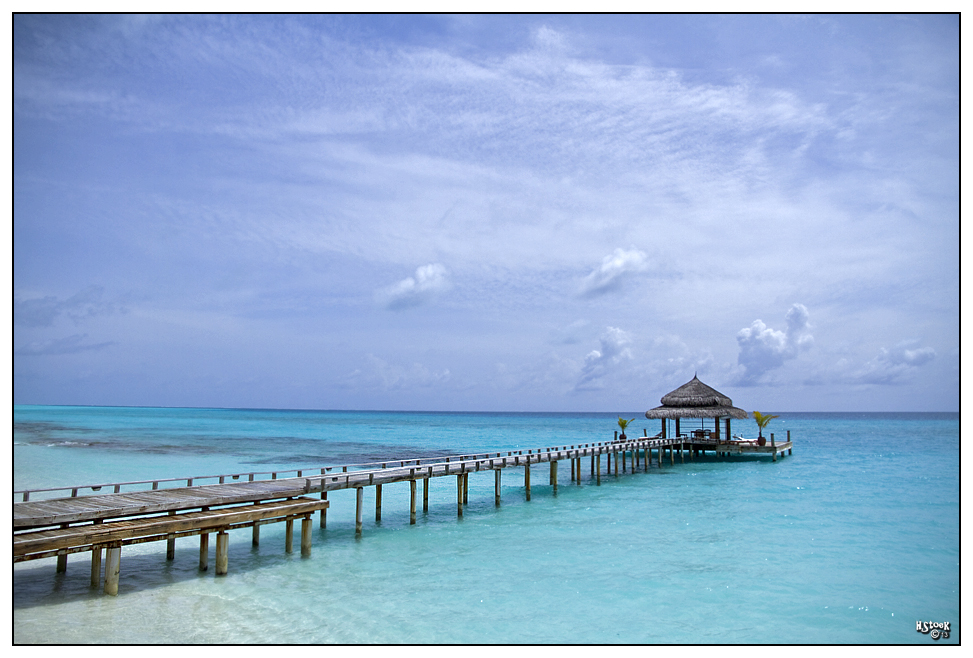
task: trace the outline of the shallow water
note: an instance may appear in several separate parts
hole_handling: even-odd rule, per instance
[[[569,463],[561,464],[557,495],[547,483],[547,468],[533,472],[531,502],[524,501],[523,470],[503,471],[502,505],[494,506],[492,472],[471,475],[469,503],[461,519],[456,516],[455,483],[450,477],[432,480],[429,511],[410,527],[406,483],[384,486],[381,523],[366,514],[363,537],[354,538],[354,492],[331,492],[327,530],[315,526],[313,556],[283,553],[283,524],[262,527],[260,549],[251,549],[249,529],[231,532],[228,576],[197,572],[198,542],[193,538],[178,540],[175,560],[167,564],[162,543],[123,548],[119,597],[108,597],[88,588],[88,554],[71,556],[67,573],[56,577],[53,559],[20,564],[13,569],[14,642],[25,643],[938,643],[915,630],[916,620],[951,622],[951,637],[937,642],[957,643],[959,634],[959,414],[783,414],[770,425],[779,438],[791,429],[795,453],[774,463],[767,457],[707,458],[590,483],[588,460],[584,460],[582,485],[571,484]],[[466,414],[50,407],[15,407],[14,489],[320,466],[372,460],[577,444],[611,439],[616,416],[608,414]],[[635,421],[637,433],[658,431],[658,421]],[[736,421],[732,432],[752,434],[753,422]],[[374,505],[374,489],[366,489],[366,511]]]

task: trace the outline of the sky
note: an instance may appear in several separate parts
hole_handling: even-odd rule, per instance
[[[543,15],[136,15],[14,15],[13,26],[13,400],[17,404],[474,411],[645,411],[695,375],[749,411],[957,411],[959,407],[959,18],[951,15]]]

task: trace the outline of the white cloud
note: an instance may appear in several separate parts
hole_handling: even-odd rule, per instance
[[[615,370],[622,362],[632,359],[631,350],[626,346],[631,343],[631,338],[628,333],[620,329],[609,326],[599,339],[600,349],[593,350],[586,355],[579,379],[575,386],[575,391],[596,390],[604,387],[603,378]]]
[[[591,272],[582,282],[581,291],[582,296],[594,296],[617,290],[622,282],[626,277],[646,271],[647,267],[647,258],[646,254],[634,248],[627,251],[617,247],[613,253],[605,257],[600,265]]]
[[[441,292],[449,288],[449,283],[445,267],[440,264],[430,264],[418,267],[414,276],[404,279],[380,292],[378,296],[385,307],[391,310],[399,310],[419,305],[427,302]]]
[[[905,340],[890,348],[881,348],[879,354],[851,376],[851,380],[855,383],[872,384],[898,384],[906,381],[917,372],[918,368],[935,359],[936,353],[932,347],[920,347],[917,340]]]
[[[755,385],[764,374],[783,365],[785,361],[795,358],[798,354],[810,348],[813,343],[813,336],[808,332],[810,328],[808,320],[809,316],[807,308],[801,304],[794,304],[785,316],[787,327],[785,331],[775,330],[769,327],[760,319],[755,320],[750,327],[740,330],[737,335],[737,341],[740,347],[738,364],[744,368],[735,384],[742,385]]]

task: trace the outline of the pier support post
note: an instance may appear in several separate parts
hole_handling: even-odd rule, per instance
[[[209,538],[209,533],[200,533],[199,560],[199,571],[208,571]]]
[[[175,546],[175,536],[171,534],[167,536],[166,560],[170,561],[174,560]],[[173,510],[168,512],[168,515],[173,516],[177,513]]]
[[[259,547],[260,537],[260,523],[257,521],[255,521],[252,528],[252,547]]]
[[[428,477],[423,479],[423,511],[424,513],[428,512],[429,493],[430,479],[432,479]]]
[[[363,487],[356,487],[356,537],[360,537],[362,533],[363,505]]]
[[[464,505],[468,504],[469,477],[469,473],[465,472],[463,475],[463,503]]]
[[[416,481],[414,480],[410,480],[410,524],[415,524],[417,515],[417,498]]]
[[[228,541],[229,537],[225,529],[221,529],[217,534],[216,539],[216,567],[215,572],[217,576],[226,575],[228,568]]]
[[[375,520],[378,524],[381,520],[382,492],[382,484],[378,484],[374,486],[376,491],[375,514]]]
[[[294,517],[290,516],[286,518],[285,525],[285,553],[291,553],[293,549],[293,539]]]
[[[456,475],[457,489],[457,516],[463,516],[463,474]]]
[[[619,468],[618,464],[619,460],[618,457],[618,453],[616,450],[614,457],[614,475],[617,477],[619,473]]]
[[[312,549],[312,533],[311,529],[312,525],[311,515],[307,513],[302,520],[301,531],[301,553],[302,557],[310,557]]]
[[[575,477],[576,463],[576,459],[571,458],[571,482],[573,482],[577,479]]]
[[[558,474],[558,461],[550,461],[550,476],[551,484],[553,487],[553,491],[555,494],[557,493],[558,481],[557,482]]]
[[[96,547],[91,552],[91,563],[90,586],[93,588],[98,588],[101,583],[102,550],[101,547]]]
[[[593,479],[595,477],[596,469],[596,458],[595,453],[592,447],[591,462],[591,471],[590,475]],[[600,463],[598,467],[600,470]]]
[[[320,510],[320,528],[325,530],[327,519],[327,507],[325,507]],[[321,500],[326,501],[327,499],[327,492],[322,490],[321,495]],[[323,482],[321,486],[324,486]]]
[[[605,457],[606,455],[606,475],[611,475],[612,451],[607,451]]]
[[[530,471],[530,466],[529,455],[525,465],[525,482],[526,500],[531,501]]]
[[[121,546],[120,543],[111,545],[107,548],[106,555],[106,568],[104,593],[115,597],[118,593],[118,589],[120,570],[120,558]]]
[[[495,505],[500,507],[501,497],[501,469],[496,467],[495,471]]]
[[[597,459],[596,469],[594,469],[596,474],[596,485],[600,487],[600,478],[601,474],[600,465],[600,453],[596,456],[591,457],[594,465]]]

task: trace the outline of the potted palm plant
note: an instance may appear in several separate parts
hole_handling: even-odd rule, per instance
[[[780,417],[778,415],[764,414],[758,411],[754,411],[753,414],[755,420],[758,426],[758,438],[757,442],[760,447],[766,444],[766,439],[762,436],[762,431],[769,423],[772,419]]]
[[[625,431],[628,425],[632,422],[634,422],[634,419],[626,420],[620,417],[617,421],[621,431],[619,438],[621,440],[626,440],[627,438]]]

